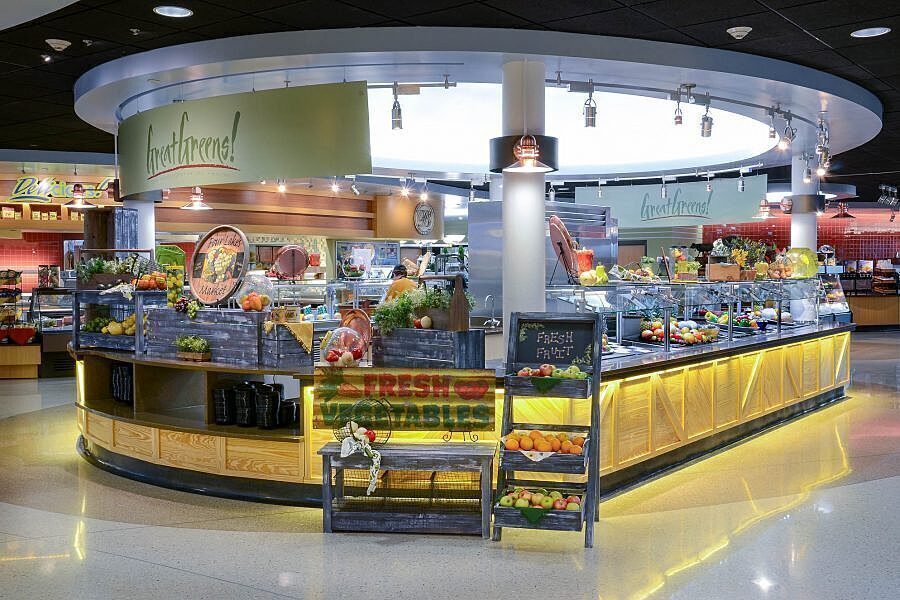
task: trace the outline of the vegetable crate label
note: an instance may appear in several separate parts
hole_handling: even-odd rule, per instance
[[[217,304],[228,299],[240,285],[247,266],[248,254],[248,246],[246,237],[240,230],[229,226],[218,226],[206,234],[199,243],[193,257],[190,284],[191,293],[201,302],[207,305]]]
[[[590,321],[546,321],[521,319],[518,322],[518,334],[515,361],[517,363],[564,365],[591,365],[594,336],[594,323]]]
[[[463,370],[344,368],[319,367],[315,372],[315,390],[313,406],[313,427],[317,429],[331,429],[337,417],[365,398],[384,398],[390,405],[390,427],[396,431],[493,431],[495,427],[495,373],[490,370]],[[386,420],[378,415],[371,415],[375,421]]]

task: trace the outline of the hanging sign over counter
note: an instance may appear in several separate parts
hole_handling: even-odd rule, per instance
[[[315,372],[315,387],[313,409],[313,427],[317,429],[331,429],[337,417],[365,398],[385,399],[390,405],[390,426],[395,431],[493,431],[495,427],[495,374],[492,370],[390,369],[364,368],[347,369],[337,368],[317,368]],[[384,415],[373,415],[369,422],[378,423],[387,421]]]
[[[751,222],[759,207],[760,200],[764,198],[767,190],[767,175],[744,176],[744,192],[739,192],[736,178],[711,179],[711,191],[707,191],[707,183],[702,181],[682,183],[670,182],[666,184],[666,198],[661,198],[661,184],[604,186],[602,198],[598,198],[597,187],[577,187],[575,199],[576,203],[597,204],[611,207],[613,216],[617,218],[620,228],[638,228],[688,226],[728,223]]]
[[[246,182],[262,179],[312,177],[371,172],[367,93],[365,81],[297,87],[235,94],[171,104],[142,112],[124,120],[119,127],[119,143],[122,195],[175,187]]]
[[[68,182],[56,180],[51,177],[40,178],[32,176],[22,176],[17,179],[10,193],[8,202],[35,203],[51,203],[53,198],[73,198],[73,187],[76,182]],[[98,183],[81,182],[84,190],[84,200],[95,200],[102,197],[113,180],[112,178],[106,178]]]

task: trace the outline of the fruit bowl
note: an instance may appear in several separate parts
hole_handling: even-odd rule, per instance
[[[252,274],[245,277],[242,285],[238,292],[237,297],[239,304],[244,311],[261,311],[268,310],[271,304],[275,291],[274,285],[270,282],[268,278],[258,274]]]
[[[320,354],[321,360],[334,367],[356,367],[365,354],[367,343],[359,332],[349,327],[338,327],[329,333],[323,340],[320,346]]]
[[[817,276],[818,270],[818,258],[816,253],[809,248],[797,247],[789,249],[785,255],[786,260],[793,266],[793,271],[789,278],[796,279],[809,279]]]

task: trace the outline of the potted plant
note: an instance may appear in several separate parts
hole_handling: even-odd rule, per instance
[[[175,346],[178,348],[177,355],[179,359],[199,362],[211,360],[211,349],[209,341],[199,336],[179,336],[175,341]]]
[[[393,299],[379,304],[372,314],[373,319],[379,330],[382,335],[390,335],[395,329],[402,328],[409,328],[413,326],[413,304],[409,292]]]

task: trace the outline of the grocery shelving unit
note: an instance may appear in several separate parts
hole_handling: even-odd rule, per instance
[[[547,313],[513,313],[511,317],[501,434],[505,436],[518,429],[535,429],[581,435],[586,439],[583,455],[554,454],[540,461],[532,461],[518,451],[507,451],[501,445],[497,484],[497,499],[510,487],[543,488],[582,496],[581,511],[548,510],[538,522],[530,522],[518,509],[499,506],[495,500],[492,540],[499,541],[504,527],[585,532],[585,547],[593,547],[594,523],[598,520],[599,482],[599,433],[600,419],[599,404],[601,315],[596,313],[569,314]],[[578,359],[589,360],[590,365],[580,367],[590,375],[586,380],[561,380],[548,391],[540,391],[529,378],[515,375],[522,367],[535,367],[535,358],[527,359],[520,332],[543,327],[559,332],[568,328],[582,332],[571,345],[556,345],[550,353],[557,359],[536,361],[565,367]],[[566,425],[520,422],[515,419],[514,400],[519,396],[575,399],[586,400],[590,402],[590,421],[588,425]],[[569,483],[562,481],[562,475],[581,475],[585,481]],[[533,473],[536,477],[522,478],[519,473]],[[538,474],[553,474],[554,478],[539,478]],[[578,343],[578,339],[587,340],[587,346]]]

